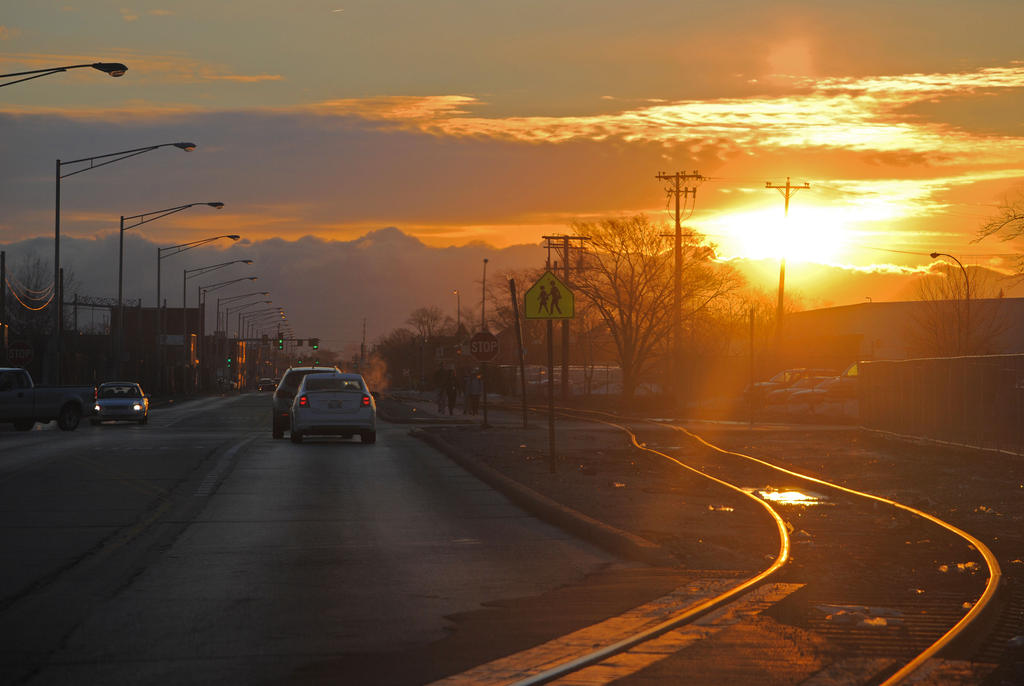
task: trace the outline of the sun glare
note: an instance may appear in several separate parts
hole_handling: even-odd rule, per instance
[[[847,245],[849,233],[844,220],[833,208],[805,206],[785,216],[780,209],[770,208],[734,213],[721,217],[720,226],[709,227],[708,233],[715,235],[721,257],[735,257],[753,259],[785,259],[790,262],[834,263],[841,258]]]

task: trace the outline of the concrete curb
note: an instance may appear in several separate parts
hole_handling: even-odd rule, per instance
[[[608,525],[555,501],[512,479],[471,457],[434,433],[420,429],[412,429],[409,433],[437,449],[475,476],[502,493],[517,505],[538,517],[572,534],[621,557],[638,561],[657,567],[678,567],[680,562],[661,546],[636,535]]]

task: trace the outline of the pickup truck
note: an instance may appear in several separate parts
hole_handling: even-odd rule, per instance
[[[13,423],[16,430],[30,431],[36,422],[47,423],[56,419],[59,428],[68,431],[76,429],[82,417],[92,413],[97,390],[92,386],[36,386],[27,370],[20,368],[0,367],[0,423]]]

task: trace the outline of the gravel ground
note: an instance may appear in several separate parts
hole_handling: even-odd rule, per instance
[[[452,417],[449,422],[467,420],[473,423],[435,425],[431,404],[416,396],[406,396],[400,405],[385,401],[381,410],[398,420],[419,420],[461,452],[537,492],[585,515],[661,545],[682,568],[741,574],[765,568],[778,546],[771,524],[757,505],[668,461],[632,447],[620,431],[588,422],[559,419],[556,429],[556,457],[552,474],[546,419],[531,415],[529,428],[523,429],[521,415],[492,408],[489,428],[482,428],[479,417]],[[1004,572],[1006,608],[989,646],[971,656],[978,660],[1002,662],[1002,667],[986,684],[1009,684],[1024,673],[1024,654],[1011,646],[1024,641],[1024,461],[1020,457],[888,441],[851,427],[793,427],[707,423],[691,425],[691,430],[720,447],[764,459],[784,467],[914,506],[951,522],[982,540],[997,556]],[[699,469],[705,449],[683,434],[662,427],[650,442]],[[754,488],[767,484],[743,484]]]

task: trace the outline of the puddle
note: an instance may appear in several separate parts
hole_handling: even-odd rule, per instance
[[[801,491],[793,489],[779,490],[768,487],[764,489],[750,488],[743,488],[745,492],[756,495],[764,500],[782,505],[796,505],[803,506],[830,505],[827,496],[811,491]]]
[[[903,624],[903,613],[892,608],[849,605],[839,605],[826,604],[815,607],[818,611],[823,613],[827,622],[840,625],[881,628],[899,626]]]

